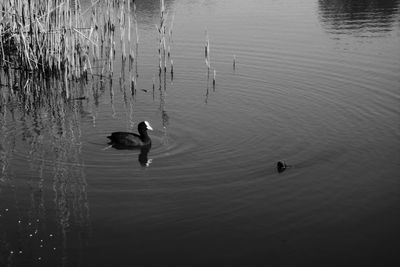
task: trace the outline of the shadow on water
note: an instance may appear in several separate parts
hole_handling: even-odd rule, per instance
[[[84,106],[84,98],[76,98],[68,101],[54,88],[58,88],[58,81],[38,79],[32,76],[18,76],[17,72],[12,75],[11,87],[2,86],[0,92],[0,195],[2,200],[0,204],[0,266],[29,266],[40,263],[49,266],[79,266],[83,260],[83,251],[88,242],[88,237],[91,232],[86,177],[82,153],[80,119],[87,115]],[[21,87],[15,84],[32,84]],[[79,81],[75,86],[79,87]]]
[[[318,3],[320,21],[326,30],[331,33],[338,34],[356,34],[370,33],[379,34],[391,31],[396,21],[396,16],[398,16],[400,2],[396,0],[339,0],[335,1],[325,0],[319,0]]]

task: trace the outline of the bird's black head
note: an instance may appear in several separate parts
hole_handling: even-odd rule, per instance
[[[281,160],[279,162],[278,160],[276,167],[277,165],[277,169],[280,174],[282,172],[285,171],[288,166],[285,161]]]
[[[138,126],[138,132],[140,133],[144,133],[148,130],[153,130],[153,129],[150,124],[146,121],[143,121],[139,123]]]

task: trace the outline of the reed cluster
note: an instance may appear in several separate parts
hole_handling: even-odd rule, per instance
[[[9,69],[17,70],[38,75],[43,78],[57,78],[63,81],[63,90],[68,98],[70,94],[70,82],[88,78],[88,74],[104,77],[112,77],[114,70],[115,46],[117,18],[119,18],[121,47],[123,60],[127,57],[125,45],[126,28],[128,28],[128,39],[130,62],[134,61],[134,46],[131,42],[131,3],[133,3],[133,9],[136,10],[134,1],[101,0],[92,0],[91,5],[84,11],[79,0],[46,0],[42,1],[24,0],[8,0],[0,2],[0,66],[4,71],[6,77],[10,75]],[[136,52],[138,43],[137,21],[135,11],[132,19],[136,26]],[[28,88],[31,83],[27,83]]]

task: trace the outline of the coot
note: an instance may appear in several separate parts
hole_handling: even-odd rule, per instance
[[[286,170],[287,167],[289,167],[286,163],[285,161],[281,160],[277,162],[277,169],[279,173],[280,173]]]
[[[151,140],[147,133],[147,130],[153,130],[149,123],[147,121],[143,121],[138,124],[138,134],[127,132],[114,132],[109,136],[106,137],[110,139],[110,143],[114,146],[121,147],[128,147],[132,148],[137,147],[141,147],[151,145]]]

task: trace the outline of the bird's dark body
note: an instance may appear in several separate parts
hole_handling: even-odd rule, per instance
[[[146,122],[142,122],[138,124],[138,130],[139,134],[137,134],[129,132],[114,132],[109,136],[106,137],[110,139],[110,144],[117,148],[138,148],[151,145],[151,140],[147,132],[147,130],[152,130],[151,126]]]
[[[115,132],[106,138],[109,138],[112,144],[129,147],[138,147],[145,146],[151,144],[151,140],[147,135],[143,137],[142,137],[137,134],[132,133],[128,132]]]

